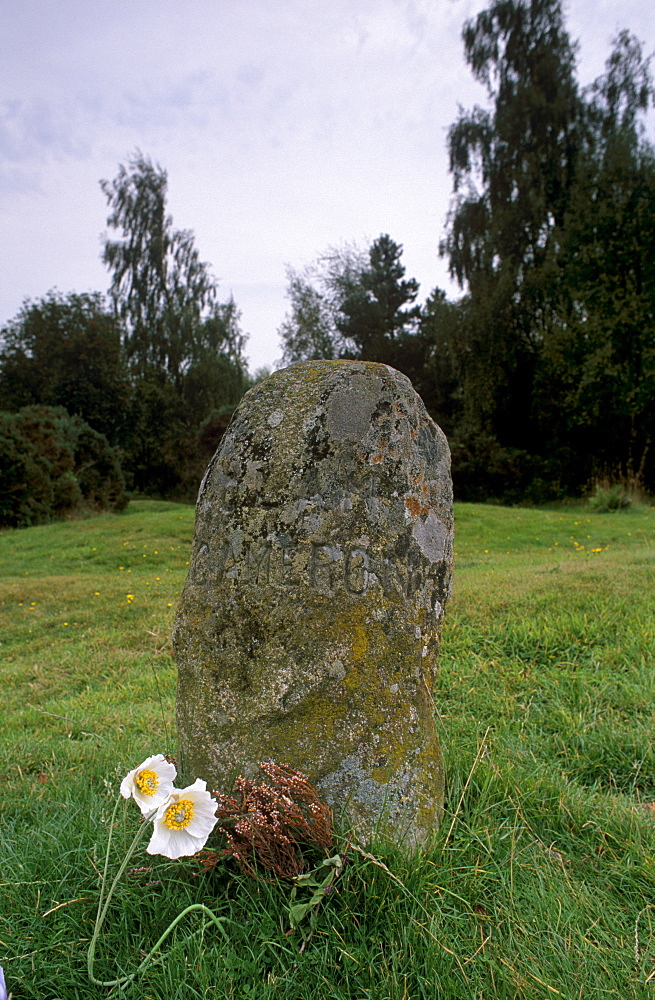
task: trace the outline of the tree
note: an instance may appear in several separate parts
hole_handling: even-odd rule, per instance
[[[311,283],[315,278],[315,269],[306,268],[301,272],[287,266],[287,295],[291,304],[290,312],[285,317],[278,331],[283,348],[282,363],[288,365],[304,360],[334,359],[337,348],[336,341],[336,333],[333,314],[325,294],[320,291]]]
[[[474,292],[476,282],[492,276],[513,292],[520,292],[528,272],[546,260],[552,229],[563,221],[580,142],[581,103],[575,76],[575,50],[565,30],[560,0],[493,0],[491,7],[466,24],[463,33],[466,58],[476,79],[486,85],[493,112],[476,107],[469,113],[463,111],[449,131],[450,168],[453,175],[455,199],[442,252],[449,257],[450,273]]]
[[[117,313],[125,327],[125,345],[129,361],[139,374],[155,371],[164,373],[178,385],[184,372],[196,356],[198,330],[216,302],[217,284],[206,263],[200,261],[191,230],[174,230],[171,217],[166,214],[167,173],[137,151],[128,162],[129,169],[120,164],[118,176],[112,181],[102,180],[101,186],[111,210],[107,225],[121,232],[120,240],[105,239],[103,260],[112,273],[110,293]]]
[[[287,295],[291,303],[291,308],[278,331],[283,347],[282,362],[289,364],[302,360],[333,359],[343,356],[354,345],[345,343],[339,328],[338,318],[343,301],[354,288],[360,286],[368,257],[366,252],[353,243],[335,247],[331,247],[312,264],[300,270],[287,267]]]
[[[194,358],[176,384],[153,373],[136,380],[125,439],[125,467],[135,488],[145,493],[180,498],[194,498],[207,465],[228,425],[230,416],[248,386],[247,373],[240,359],[244,338],[240,328],[240,315],[233,300],[216,304],[197,332]]]
[[[412,306],[420,290],[416,279],[405,280],[405,267],[399,262],[404,248],[392,240],[387,234],[383,234],[370,246],[368,265],[362,269],[355,281],[349,273],[340,283],[341,296],[336,321],[337,327],[345,343],[354,345],[354,355],[362,360],[385,361],[392,363],[398,343],[404,335],[415,332],[420,309]]]
[[[0,334],[0,409],[14,411],[29,405],[63,406],[69,413],[78,415],[113,443],[118,441],[129,396],[128,372],[121,344],[121,331],[115,319],[107,310],[103,298],[99,293],[62,295],[54,290],[37,301],[25,301],[17,316],[4,327]]]
[[[288,293],[292,308],[278,331],[283,345],[283,359],[288,363],[306,359],[346,357],[392,363],[401,350],[402,337],[416,333],[420,310],[413,306],[419,287],[414,279],[404,280],[405,269],[400,260],[403,248],[384,233],[364,252],[352,244],[329,250],[312,266],[301,272],[288,268]]]
[[[583,108],[575,76],[575,50],[565,29],[560,0],[493,0],[490,7],[464,26],[465,56],[475,78],[486,86],[493,109],[474,108],[472,112],[462,111],[449,132],[450,167],[454,183],[454,199],[440,252],[449,258],[449,271],[470,294],[466,394],[472,402],[478,401],[477,426],[509,446],[528,447],[534,436],[532,385],[545,331],[551,323],[552,303],[547,294],[557,243],[557,233],[566,215],[583,137]]]
[[[493,0],[489,8],[464,27],[466,57],[476,78],[487,85],[492,109],[462,112],[448,134],[455,196],[441,252],[449,258],[450,271],[469,292],[462,301],[457,338],[450,337],[438,378],[456,371],[461,390],[451,394],[454,414],[453,469],[459,487],[463,481],[471,499],[482,482],[491,493],[502,487],[494,469],[542,498],[551,491],[578,489],[595,473],[611,472],[653,483],[651,444],[655,390],[655,249],[655,154],[643,137],[642,116],[654,96],[650,72],[639,43],[626,31],[617,36],[604,75],[583,92],[575,79],[574,49],[565,30],[559,0]]]
[[[622,136],[634,143],[643,135],[644,127],[639,116],[646,112],[653,99],[653,83],[650,68],[650,58],[644,60],[642,46],[638,39],[627,30],[622,30],[614,40],[614,48],[606,63],[606,72],[589,87],[590,99],[588,110],[592,124],[595,128],[596,151],[610,148],[616,136]]]
[[[655,151],[643,138],[642,116],[655,96],[648,61],[643,58],[640,43],[625,31],[617,37],[604,74],[589,89],[587,154],[579,166],[576,183],[560,238],[558,269],[559,312],[546,340],[536,387],[536,399],[541,422],[552,438],[567,442],[577,466],[589,476],[603,471],[655,486],[651,449],[655,414]]]
[[[423,399],[430,413],[449,438],[466,416],[466,399],[463,389],[465,382],[465,369],[467,361],[466,340],[468,315],[467,311],[468,299],[464,298],[458,303],[448,301],[445,291],[436,287],[426,301],[421,311],[419,340],[423,347],[423,354],[410,378]]]
[[[137,151],[113,181],[100,182],[111,211],[107,224],[121,233],[120,240],[105,239],[103,257],[112,274],[111,293],[116,314],[123,325],[125,350],[129,361],[133,392],[124,444],[126,469],[134,487],[147,493],[181,498],[195,496],[200,479],[224,428],[226,417],[248,386],[243,351],[246,338],[241,331],[240,314],[233,300],[220,304],[217,297],[217,284],[207,264],[200,260],[192,231],[174,229],[172,219],[166,212],[167,173]]]
[[[246,338],[241,331],[240,314],[233,297],[225,303],[215,303],[210,314],[198,328],[194,357],[184,375],[182,386],[182,395],[192,413],[203,415],[203,420],[213,409],[234,408],[248,387],[242,352]]]

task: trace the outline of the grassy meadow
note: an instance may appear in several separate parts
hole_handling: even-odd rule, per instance
[[[162,958],[123,990],[92,986],[86,974],[86,953],[93,930],[109,825],[121,778],[149,754],[175,751],[174,710],[176,674],[170,646],[171,625],[187,569],[195,512],[187,506],[138,500],[124,514],[0,533],[0,791],[0,962],[15,1000],[62,1000],[116,996],[163,1000],[195,998],[278,1000],[456,1000],[638,998],[655,997],[655,509],[641,506],[606,514],[593,514],[584,505],[547,509],[456,505],[456,578],[444,632],[435,702],[447,769],[446,816],[431,851],[415,858],[375,844],[375,860],[352,853],[312,932],[308,925],[289,931],[289,884],[256,882],[225,867],[204,873],[195,859],[175,862],[145,854],[146,835],[118,889],[99,942],[96,975],[103,980],[131,972],[183,906],[202,901],[223,919],[224,935],[196,912],[180,923],[162,949]],[[111,878],[139,825],[138,809],[127,802],[119,808],[109,869]]]

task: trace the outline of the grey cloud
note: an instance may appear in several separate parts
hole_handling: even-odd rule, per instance
[[[62,110],[54,105],[42,100],[29,102],[15,99],[3,104],[0,109],[0,155],[6,162],[19,163],[35,159],[44,160],[51,156],[58,158],[65,156],[80,158],[88,154],[89,146],[88,141],[77,136],[71,118],[64,115]]]
[[[254,88],[259,86],[265,77],[265,71],[261,66],[248,64],[241,66],[236,75],[238,81],[250,88]]]
[[[86,159],[90,153],[91,145],[87,136],[77,129],[73,116],[68,116],[56,105],[43,100],[28,101],[14,99],[0,104],[0,191],[13,193],[42,192],[41,174],[51,162],[59,162],[66,158]]]

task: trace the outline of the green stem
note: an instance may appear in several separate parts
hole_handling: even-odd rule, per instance
[[[211,920],[227,940],[228,936],[222,924],[228,919],[216,916],[206,905],[198,903],[189,905],[177,915],[133,973],[114,980],[106,981],[98,980],[93,973],[97,941],[110,903],[118,883],[126,868],[142,836],[142,827],[139,828],[115,877],[104,900],[104,892],[106,884],[113,825],[120,799],[115,806],[111,821],[95,926],[87,956],[87,967],[89,979],[94,985],[106,987],[122,986],[132,981],[152,960],[154,956],[169,935],[185,916],[195,910],[202,911]],[[145,817],[149,821],[155,813],[154,812]]]

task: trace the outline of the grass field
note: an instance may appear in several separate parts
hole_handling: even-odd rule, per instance
[[[545,510],[460,504],[456,509],[456,582],[446,622],[435,702],[447,766],[447,811],[431,852],[414,859],[377,844],[374,850],[387,868],[354,854],[321,910],[312,936],[302,927],[289,934],[289,885],[254,882],[225,868],[206,875],[194,859],[174,863],[139,852],[131,864],[144,870],[122,878],[98,946],[97,977],[109,979],[132,970],[181,908],[202,901],[224,919],[225,937],[196,912],[180,923],[163,949],[163,959],[121,992],[91,985],[86,974],[86,952],[93,929],[108,826],[123,774],[154,752],[175,752],[174,709],[176,675],[168,638],[186,572],[193,527],[193,508],[140,500],[121,515],[0,533],[1,646],[0,961],[15,1000],[123,996],[162,1000],[197,997],[272,1000],[375,1000],[535,998],[638,998],[655,996],[655,510],[645,507],[595,515],[582,506]],[[109,873],[115,872],[140,820],[133,803],[119,809]]]

